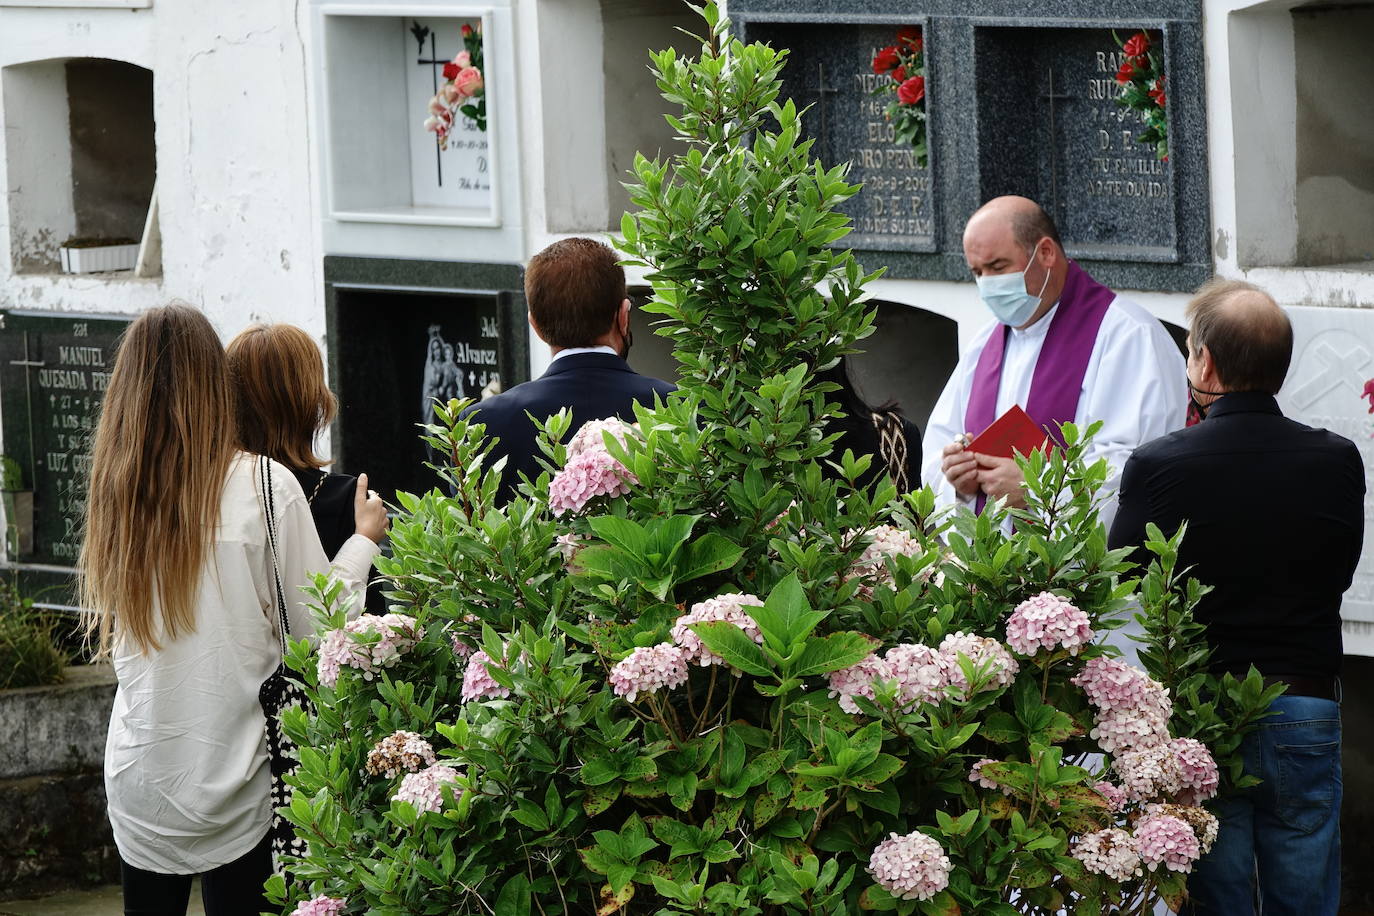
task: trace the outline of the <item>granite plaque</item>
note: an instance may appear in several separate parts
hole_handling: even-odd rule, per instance
[[[999,28],[976,29],[979,136],[983,199],[1014,192],[1036,199],[1054,216],[1067,252],[1076,258],[1166,262],[1179,260],[1174,165],[1157,157],[1155,149],[1136,140],[1144,128],[1139,113],[1120,106],[1116,100],[1121,88],[1114,77],[1124,60],[1109,28]],[[1138,30],[1123,26],[1118,32],[1128,35]]]
[[[1374,466],[1374,369],[1374,310],[1353,308],[1292,307],[1286,310],[1294,328],[1294,351],[1289,372],[1278,399],[1285,415],[1312,426],[1327,429],[1353,440],[1362,455],[1367,474]],[[1342,606],[1345,654],[1374,656],[1374,488],[1367,488],[1364,506],[1365,527],[1364,552]]]
[[[806,136],[816,141],[812,153],[827,167],[850,162],[849,182],[863,184],[861,192],[837,208],[853,219],[853,233],[839,242],[843,246],[876,251],[932,251],[935,247],[935,211],[930,163],[922,163],[915,147],[895,137],[894,127],[884,112],[890,96],[874,94],[874,90],[893,80],[873,72],[874,53],[897,42],[898,25],[826,25],[767,23],[750,28],[750,36],[791,52],[782,74],[783,92],[800,107],[811,106],[802,119]]]
[[[0,403],[5,454],[19,464],[24,485],[33,490],[34,524],[32,552],[10,560],[70,567],[75,564],[79,552],[93,437],[101,403],[111,375],[117,340],[130,319],[40,312],[0,311]]]
[[[502,376],[502,312],[498,294],[415,292],[336,287],[337,305],[335,332],[338,379],[340,446],[348,474],[368,473],[372,486],[390,501],[397,490],[420,493],[440,484],[439,477],[423,465],[436,459],[421,440],[420,424],[433,421],[432,406],[435,399],[475,398],[501,390],[506,381]]]

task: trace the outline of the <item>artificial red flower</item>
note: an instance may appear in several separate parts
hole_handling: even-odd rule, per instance
[[[447,80],[452,80],[458,75],[460,68],[455,63],[449,62],[444,65],[442,73],[444,78]]]
[[[896,46],[889,46],[875,52],[872,67],[875,74],[883,74],[900,65],[900,58]]]
[[[1115,77],[1116,82],[1123,85],[1130,82],[1135,72],[1133,65],[1130,61],[1124,61],[1121,65]]]
[[[920,52],[923,46],[922,31],[920,27],[905,27],[898,30],[897,35],[899,42],[906,44],[915,52]]]
[[[901,104],[912,105],[919,103],[925,94],[925,78],[921,76],[915,76],[901,83],[897,90],[898,99]]]
[[[472,36],[474,32],[473,27],[467,23],[461,26],[461,33],[464,38],[467,38]]]
[[[892,74],[893,79],[899,83],[903,82],[907,79],[907,75],[905,67],[898,67]]]
[[[1123,49],[1124,54],[1131,58],[1138,58],[1144,56],[1147,52],[1150,46],[1150,42],[1147,34],[1143,31],[1137,33],[1133,36],[1124,44]]]

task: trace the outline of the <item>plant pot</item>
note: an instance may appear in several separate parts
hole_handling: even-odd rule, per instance
[[[33,490],[2,490],[0,494],[0,509],[3,513],[5,528],[5,554],[12,559],[30,555],[33,551],[34,521]]]
[[[129,270],[133,269],[137,260],[138,244],[118,244],[114,245],[87,247],[60,247],[60,254],[63,273],[84,273]]]

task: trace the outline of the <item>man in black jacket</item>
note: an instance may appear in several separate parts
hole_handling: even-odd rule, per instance
[[[572,413],[569,437],[588,421],[616,416],[632,422],[634,403],[651,404],[656,394],[665,398],[675,387],[667,382],[635,374],[626,361],[632,340],[629,322],[631,303],[627,295],[625,275],[613,251],[603,243],[587,238],[569,238],[554,243],[532,257],[525,274],[525,289],[531,327],[552,349],[553,361],[543,375],[470,407],[463,415],[485,424],[487,436],[499,439],[488,460],[506,457],[497,503],[503,504],[512,499],[522,474],[534,480],[540,472],[537,432],[530,416],[543,420],[567,407]]]
[[[1243,674],[1254,664],[1269,682],[1284,682],[1288,690],[1270,707],[1274,713],[1243,745],[1246,769],[1263,783],[1216,804],[1222,827],[1213,850],[1198,863],[1190,879],[1188,913],[1229,915],[1255,913],[1256,883],[1266,912],[1317,916],[1337,913],[1340,880],[1341,732],[1338,677],[1342,655],[1340,606],[1360,557],[1363,533],[1364,468],[1358,450],[1347,438],[1284,418],[1274,397],[1286,376],[1292,350],[1292,331],[1287,316],[1267,294],[1247,282],[1213,280],[1201,289],[1189,306],[1188,381],[1194,404],[1205,420],[1139,447],[1125,465],[1110,546],[1142,546],[1149,521],[1171,535],[1188,522],[1178,564],[1213,590],[1197,605],[1197,619],[1206,626],[1213,670]]]

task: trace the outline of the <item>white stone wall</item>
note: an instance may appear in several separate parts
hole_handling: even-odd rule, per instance
[[[45,226],[69,191],[70,152],[65,143],[65,93],[53,82],[26,87],[42,68],[61,75],[61,64],[5,70],[0,122],[32,123],[46,108],[47,118],[33,136],[7,129],[0,145],[0,187],[9,188],[10,205],[0,211],[0,304],[7,308],[129,314],[175,297],[201,306],[226,338],[254,319],[292,321],[323,337],[321,258],[307,126],[304,14],[279,0],[236,0],[232,3],[161,1],[146,10],[0,7],[0,67],[79,57],[108,58],[132,63],[153,70],[163,272],[159,279],[85,277],[12,272],[10,234]],[[6,173],[6,161],[15,155],[49,157],[42,185],[13,187]],[[47,225],[60,242],[71,230],[71,225]],[[28,226],[10,225],[13,209]]]

